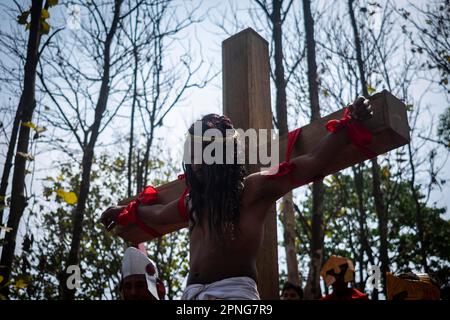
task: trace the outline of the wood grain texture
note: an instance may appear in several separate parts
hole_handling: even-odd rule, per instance
[[[272,120],[270,86],[270,65],[268,43],[253,30],[249,28],[225,40],[222,45],[223,95],[223,113],[230,118],[236,128],[246,130],[250,128],[257,129],[272,129]],[[258,290],[262,299],[279,299],[278,256],[276,209],[274,205],[266,216],[263,241],[257,258],[258,280]],[[255,164],[246,166],[249,174],[260,170],[260,165]]]

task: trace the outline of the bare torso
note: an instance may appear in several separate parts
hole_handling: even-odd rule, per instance
[[[257,281],[256,259],[258,251],[261,245],[264,233],[264,220],[268,207],[264,201],[252,201],[252,193],[251,188],[244,187],[244,191],[241,204],[239,226],[235,226],[234,231],[226,234],[224,240],[220,241],[209,232],[207,222],[207,215],[202,215],[205,221],[200,225],[197,224],[192,230],[190,237],[190,273],[188,279],[188,284],[206,284],[232,277],[249,277]]]

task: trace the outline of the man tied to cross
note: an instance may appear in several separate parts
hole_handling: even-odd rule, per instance
[[[143,230],[154,235],[165,233],[168,225],[182,225],[190,230],[190,269],[187,284],[182,299],[259,299],[257,284],[258,275],[256,266],[257,254],[262,242],[264,231],[264,223],[270,207],[280,198],[293,189],[321,177],[322,170],[340,150],[353,141],[346,130],[348,126],[357,127],[363,136],[369,133],[359,123],[371,116],[371,108],[367,99],[361,97],[349,105],[342,121],[330,121],[327,125],[329,132],[311,152],[289,159],[290,151],[300,130],[294,131],[288,142],[287,159],[276,168],[247,175],[245,171],[245,165],[238,163],[236,150],[233,164],[228,164],[225,160],[220,164],[184,164],[184,174],[180,178],[185,180],[186,188],[181,197],[166,204],[157,204],[158,196],[156,189],[149,187],[133,202],[126,207],[120,206],[110,208],[103,213],[101,220],[110,230],[117,224],[136,223]],[[202,133],[209,129],[218,129],[224,136],[223,143],[227,143],[226,131],[235,128],[227,116],[211,114],[202,118]],[[202,140],[202,151],[212,142],[209,138]],[[232,136],[234,143],[238,144],[236,136]],[[188,132],[193,135],[193,125]]]

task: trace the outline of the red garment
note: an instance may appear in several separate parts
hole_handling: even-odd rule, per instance
[[[296,167],[296,164],[290,161],[291,159],[291,155],[297,140],[301,131],[301,128],[298,128],[288,133],[288,140],[285,158],[285,161],[274,167],[270,169],[266,175],[266,179],[272,179],[290,174]],[[297,180],[291,175],[289,175],[289,179],[291,180],[292,184],[297,187],[318,180],[324,178],[320,176],[314,178],[309,181],[301,181]]]
[[[285,161],[274,167],[270,169],[266,175],[267,179],[272,179],[283,176],[289,174],[296,168],[296,164],[291,162],[290,159],[295,143],[296,142],[301,131],[301,128],[298,128],[288,133],[288,139],[285,158]],[[295,185],[299,185],[303,184],[299,181],[296,181],[295,178],[290,175],[291,182]]]
[[[141,204],[147,205],[152,204],[157,200],[158,191],[151,186],[147,186],[139,195],[137,199],[130,202],[121,212],[117,217],[117,223],[123,226],[133,223],[137,225],[140,229],[149,234],[153,237],[159,237],[163,235],[147,225],[138,218],[137,213],[138,206]]]
[[[338,120],[332,120],[328,121],[326,125],[326,129],[330,132],[334,132],[338,131],[342,129],[346,129],[347,134],[352,142],[366,157],[368,159],[376,157],[376,154],[366,147],[366,145],[370,144],[372,140],[372,133],[359,123],[355,121],[353,121],[350,115],[350,109],[347,107],[344,112],[344,116]]]
[[[334,292],[323,297],[319,299],[322,300],[329,301],[350,300],[369,300],[368,295],[361,292],[356,289],[352,288],[348,288],[343,292],[338,295]]]
[[[153,237],[160,237],[163,235],[147,225],[138,218],[137,212],[138,206],[142,204],[147,205],[153,204],[157,201],[158,197],[158,191],[151,186],[147,186],[138,196],[136,200],[130,202],[122,211],[117,218],[117,223],[123,226],[125,226],[131,223],[135,224],[142,230]],[[188,212],[184,204],[184,199],[187,194],[189,190],[187,186],[183,193],[178,202],[178,209],[182,217],[187,221],[189,220]],[[185,174],[178,175],[178,179],[181,180],[185,178]]]
[[[186,186],[183,192],[178,201],[178,210],[181,217],[182,217],[184,221],[189,221],[189,215],[187,207],[186,209],[185,199],[187,195],[189,192],[189,188]],[[178,180],[182,180],[185,179],[185,173],[178,175]]]
[[[189,221],[189,215],[187,207],[186,209],[185,198],[189,191],[188,187],[186,187],[178,201],[178,210],[180,215],[183,219],[185,221]]]

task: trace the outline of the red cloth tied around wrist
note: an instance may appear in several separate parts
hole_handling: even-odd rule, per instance
[[[159,237],[163,235],[147,225],[139,219],[137,214],[138,206],[141,204],[148,205],[156,202],[158,193],[156,189],[151,186],[147,186],[138,196],[137,199],[130,202],[121,212],[117,217],[116,222],[121,225],[125,226],[131,223],[135,224],[142,230],[148,234],[154,237]]]
[[[351,141],[364,155],[368,159],[376,157],[375,153],[365,146],[372,142],[372,133],[358,122],[353,120],[350,115],[350,110],[347,106],[344,111],[344,115],[341,119],[337,120],[336,119],[328,121],[325,126],[329,132],[336,132],[342,129],[346,129],[347,134]]]

